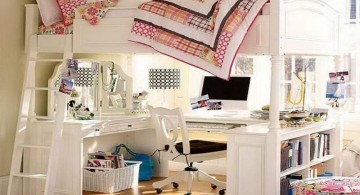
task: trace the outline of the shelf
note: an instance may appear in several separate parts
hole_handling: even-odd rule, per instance
[[[284,177],[285,176],[299,171],[304,169],[308,167],[308,165],[304,164],[302,165],[300,165],[296,167],[292,167],[285,170],[280,173],[280,177]]]
[[[335,158],[335,155],[326,155],[326,156],[319,158],[317,158],[311,161],[309,164],[311,166],[327,161],[332,159]]]
[[[284,128],[279,132],[281,133],[280,137],[280,141],[288,140],[303,136],[308,135],[315,133],[331,130],[335,128],[335,123],[325,122],[314,122],[314,123],[306,125],[305,127],[292,127]]]
[[[285,176],[302,170],[312,166],[320,163],[325,162],[334,158],[335,158],[335,155],[328,155],[321,158],[318,158],[313,160],[308,164],[304,164],[296,167],[292,167],[285,170],[280,173],[280,177],[284,177]]]

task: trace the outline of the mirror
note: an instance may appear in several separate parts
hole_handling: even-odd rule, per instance
[[[112,62],[100,62],[93,60],[78,60],[78,68],[76,72],[76,78],[72,80],[73,84],[73,90],[68,101],[74,100],[77,105],[81,104],[97,115],[109,113],[122,113],[132,108],[132,78],[123,72],[123,71],[119,65]],[[64,71],[60,64],[56,66],[53,74],[48,81],[48,86],[51,87],[59,88],[61,75]],[[54,116],[56,111],[56,95],[58,91],[49,91],[48,98],[48,116]]]
[[[132,109],[132,78],[123,71],[120,66],[112,62],[102,62],[100,68],[101,87],[101,113],[105,113],[124,112],[128,109]]]

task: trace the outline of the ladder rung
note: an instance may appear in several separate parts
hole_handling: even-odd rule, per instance
[[[59,90],[59,88],[51,87],[26,87],[26,89],[31,90]]]
[[[35,119],[50,120],[55,120],[55,117],[43,116],[35,116],[21,115],[22,118],[28,118]]]
[[[18,173],[13,175],[16,177],[30,178],[39,179],[46,179],[47,176],[44,174],[39,174],[23,173]]]
[[[52,148],[49,146],[37,145],[25,144],[21,144],[23,145],[18,145],[18,147],[29,148],[41,149],[45,149],[49,150]]]
[[[31,58],[30,61],[43,62],[62,62],[65,60],[63,59],[39,59]]]

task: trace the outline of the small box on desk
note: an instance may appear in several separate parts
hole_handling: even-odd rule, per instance
[[[83,172],[83,191],[89,191],[107,193],[111,193],[120,191],[125,189],[138,187],[139,169],[141,162],[137,161],[124,161],[128,166],[121,168],[113,169],[109,169],[94,167],[84,167]],[[93,172],[89,170],[103,170],[103,172],[98,172]]]

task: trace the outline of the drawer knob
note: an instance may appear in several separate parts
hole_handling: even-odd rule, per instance
[[[131,123],[130,125],[129,123],[128,127],[132,127]]]

